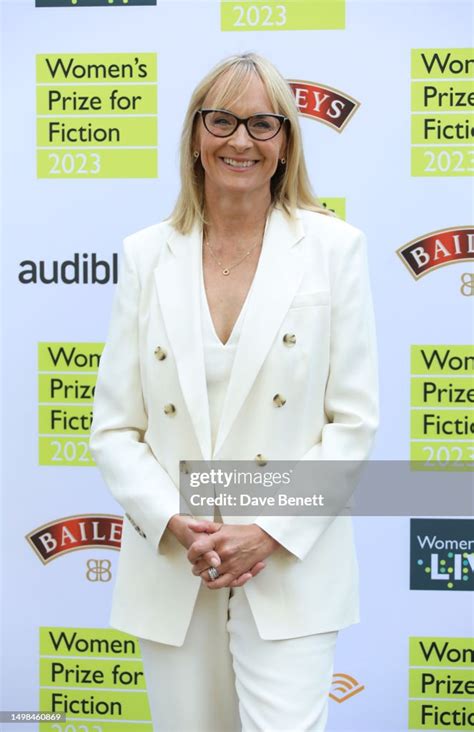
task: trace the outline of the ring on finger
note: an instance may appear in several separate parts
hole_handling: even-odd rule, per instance
[[[209,567],[207,571],[208,575],[211,580],[215,580],[220,576],[219,573],[216,568],[212,567]]]

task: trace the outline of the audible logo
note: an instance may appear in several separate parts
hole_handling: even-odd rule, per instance
[[[417,590],[457,590],[472,591],[474,587],[474,539],[470,538],[474,535],[474,521],[470,519],[411,519],[410,560],[410,589]]]
[[[81,253],[75,252],[70,259],[60,260],[53,260],[49,262],[45,260],[24,259],[19,264],[20,269],[18,276],[19,283],[28,285],[33,284],[64,284],[68,285],[75,284],[83,284],[100,285],[112,283],[116,284],[118,280],[118,253],[113,253],[110,260],[104,259],[99,259],[96,253]]]
[[[364,690],[365,687],[358,682],[355,678],[347,674],[339,673],[334,673],[332,679],[332,683],[331,690],[329,694],[330,698],[338,703],[342,703]]]
[[[57,557],[75,550],[90,548],[102,548],[120,550],[123,520],[120,516],[101,514],[86,514],[64,517],[47,523],[33,530],[27,534],[26,539],[42,563],[46,564]]]
[[[472,700],[474,689],[474,638],[410,637],[409,658],[410,667],[409,676],[409,729],[422,730],[472,730],[474,726],[474,704]]]

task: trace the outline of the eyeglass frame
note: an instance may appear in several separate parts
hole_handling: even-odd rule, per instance
[[[235,133],[242,123],[250,137],[256,141],[263,142],[273,139],[279,134],[285,122],[289,122],[289,118],[283,115],[275,113],[258,113],[245,118],[240,117],[224,109],[200,109],[195,112],[201,115],[204,126],[207,132],[216,137],[221,138],[225,138],[229,137]],[[223,135],[218,135],[207,128],[206,121],[206,115],[212,112],[220,112],[229,115],[237,120],[237,125],[230,133]],[[249,129],[248,124],[249,120],[258,117],[272,117],[278,119],[280,122],[280,128],[271,137],[263,138],[255,137]]]

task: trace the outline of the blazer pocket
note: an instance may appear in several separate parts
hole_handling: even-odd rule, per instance
[[[290,308],[298,308],[310,306],[327,305],[330,303],[329,291],[316,291],[297,294],[294,298],[290,305]]]

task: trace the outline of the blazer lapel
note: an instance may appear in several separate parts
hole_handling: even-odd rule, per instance
[[[172,229],[167,241],[168,246],[163,249],[158,266],[154,273],[158,296],[166,329],[176,361],[179,379],[184,399],[191,417],[204,460],[211,458],[211,433],[208,396],[204,360],[200,310],[200,283],[199,279],[201,251],[201,229],[197,225],[189,235],[184,236]]]
[[[301,247],[295,246],[304,236],[303,224],[299,218],[290,221],[280,209],[274,209],[267,223],[261,254],[247,305],[247,309],[239,339],[213,454],[218,454],[254,382],[303,277],[304,271],[303,252]],[[268,398],[272,399],[273,395],[269,393]]]
[[[225,399],[215,446],[212,451],[208,394],[205,370],[201,321],[200,282],[202,230],[197,225],[189,235],[184,236],[172,229],[154,274],[160,304],[166,329],[175,358],[182,392],[191,417],[204,460],[208,460],[220,450],[255,380],[302,279],[304,272],[303,251],[296,245],[305,235],[300,218],[289,220],[280,209],[274,209],[268,219],[261,253],[250,294]]]

